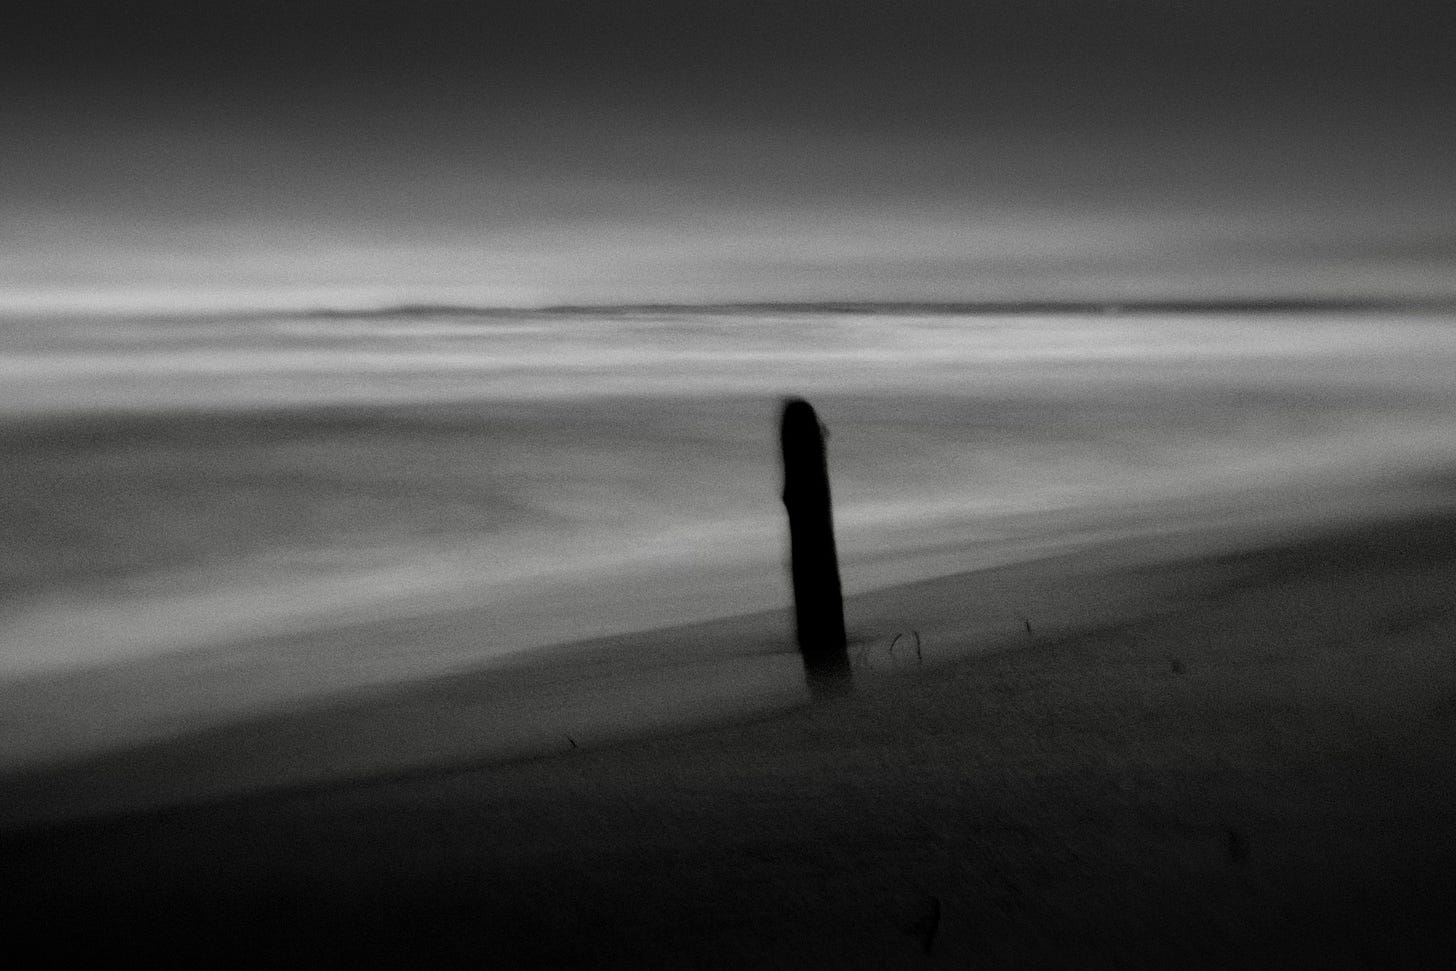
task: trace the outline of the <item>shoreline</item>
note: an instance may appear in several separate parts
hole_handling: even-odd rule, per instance
[[[779,715],[809,704],[787,607],[663,628],[600,637],[489,657],[476,665],[409,681],[356,688],[116,745],[25,762],[0,770],[9,795],[0,809],[0,830],[330,789],[556,755],[726,727],[742,721]],[[889,586],[849,596],[844,600],[850,652],[857,682],[871,691],[891,679],[1005,650],[1034,649],[1186,607],[1232,584],[1247,583],[1255,561],[1275,559],[1292,549],[1427,522],[1456,523],[1456,511],[1317,525],[1293,523],[1123,538],[1032,559]],[[142,663],[110,686],[116,672],[101,671],[95,681],[112,692],[152,681],[159,666]],[[346,640],[358,632],[347,628],[322,635]]]

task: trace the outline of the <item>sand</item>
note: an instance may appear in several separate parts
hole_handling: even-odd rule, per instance
[[[1442,966],[1456,935],[1456,517],[1428,516],[1313,534],[1114,546],[867,594],[847,607],[860,686],[846,701],[806,705],[778,613],[576,645],[544,655],[6,777],[0,855],[7,938],[33,938],[57,957],[133,956],[165,961],[664,967],[859,966]]]

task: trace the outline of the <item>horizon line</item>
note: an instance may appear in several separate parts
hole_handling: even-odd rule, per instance
[[[279,318],[300,320],[321,319],[453,316],[494,317],[746,313],[823,314],[906,313],[955,316],[1030,315],[1106,315],[1203,312],[1280,313],[1399,311],[1456,311],[1456,296],[1448,295],[1345,297],[1297,296],[1247,297],[1170,297],[950,300],[784,300],[567,302],[535,304],[477,303],[453,301],[403,301],[354,306],[299,302],[299,306],[115,308],[0,308],[0,318],[31,315],[141,319],[173,318],[230,319]]]
[[[366,317],[451,315],[504,316],[521,314],[572,316],[594,314],[713,313],[756,312],[857,314],[895,311],[953,315],[1129,313],[1137,314],[1176,311],[1215,312],[1226,311],[1259,312],[1362,311],[1388,309],[1456,309],[1456,296],[1446,297],[1380,297],[1358,298],[1281,297],[980,300],[799,300],[571,302],[534,305],[478,304],[447,302],[402,302],[367,308],[320,307],[291,314],[302,317]]]

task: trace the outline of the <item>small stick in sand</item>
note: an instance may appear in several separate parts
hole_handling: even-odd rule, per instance
[[[798,398],[785,401],[781,422],[781,442],[784,477],[783,500],[790,520],[791,570],[798,642],[809,687],[816,699],[846,694],[853,684],[847,651],[841,587],[832,523],[831,503],[823,429],[811,404]]]

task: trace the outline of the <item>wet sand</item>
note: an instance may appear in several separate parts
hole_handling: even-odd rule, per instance
[[[0,851],[6,924],[62,957],[134,956],[228,964],[412,963],[530,966],[1438,966],[1456,942],[1456,517],[1430,516],[1317,534],[1112,547],[865,594],[847,608],[860,689],[842,703],[807,706],[779,612],[595,642],[473,671],[7,777]]]

